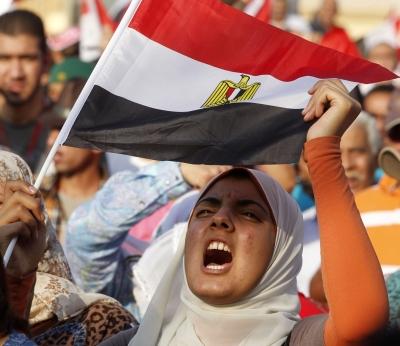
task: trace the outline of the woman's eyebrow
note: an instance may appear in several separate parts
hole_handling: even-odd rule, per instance
[[[259,207],[261,209],[268,214],[269,214],[269,208],[266,207],[254,200],[246,199],[242,200],[240,200],[236,203],[240,206],[243,207],[251,205],[255,205]]]
[[[220,205],[221,203],[220,199],[219,199],[215,197],[206,197],[198,201],[198,204],[197,202],[196,206],[202,203],[207,203],[213,205]]]

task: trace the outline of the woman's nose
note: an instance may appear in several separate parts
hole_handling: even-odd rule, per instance
[[[235,228],[234,227],[230,213],[227,209],[228,208],[222,208],[216,213],[215,213],[212,219],[211,227],[224,230],[227,231],[231,231]]]

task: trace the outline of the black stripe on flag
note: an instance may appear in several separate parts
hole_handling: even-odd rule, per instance
[[[249,165],[267,163],[297,163],[309,124],[303,122],[300,109],[289,109],[252,103],[238,103],[187,112],[173,112],[151,108],[114,95],[103,88],[95,85],[76,120],[65,143],[67,145],[97,149],[159,160],[168,160],[200,164],[224,164]]]

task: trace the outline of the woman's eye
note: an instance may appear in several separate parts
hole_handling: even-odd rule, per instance
[[[212,214],[211,210],[203,209],[204,210],[199,210],[196,214],[197,217],[206,217],[211,215]]]
[[[255,220],[259,220],[259,219],[255,213],[248,211],[246,211],[241,214],[247,218]]]

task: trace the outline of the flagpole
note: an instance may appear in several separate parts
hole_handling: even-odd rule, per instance
[[[46,173],[59,147],[65,142],[74,123],[81,110],[93,87],[95,81],[103,66],[107,61],[123,32],[136,12],[142,0],[132,0],[129,6],[117,28],[110,41],[106,47],[95,67],[71,110],[46,159],[33,186],[38,190]],[[9,261],[17,241],[17,237],[12,239],[7,248],[3,260],[4,267],[7,267]]]

